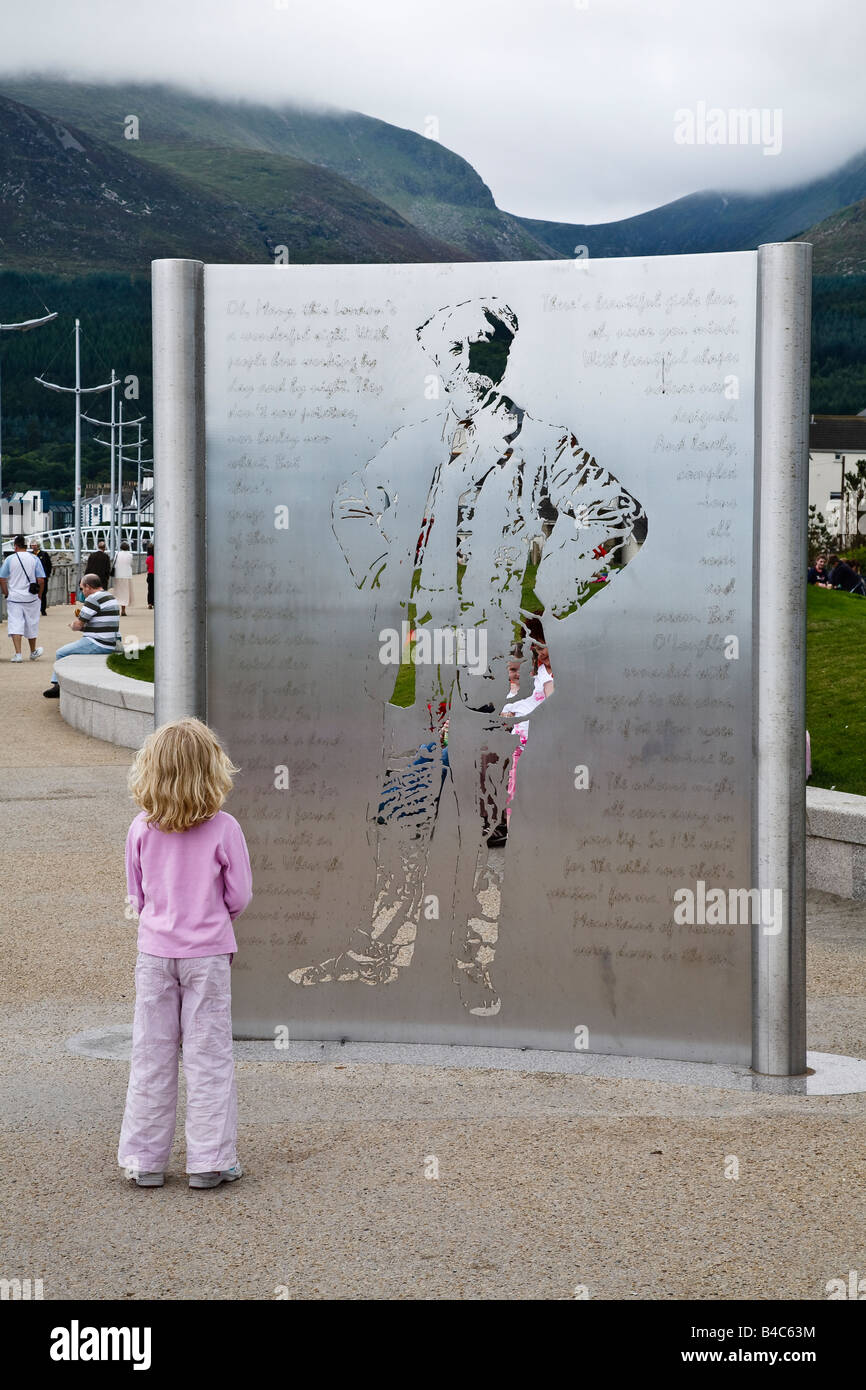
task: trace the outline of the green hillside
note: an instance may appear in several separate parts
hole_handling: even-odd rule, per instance
[[[253,253],[248,227],[227,225],[223,203],[200,189],[104,145],[71,126],[0,96],[0,244],[4,264],[19,267],[60,267],[67,272],[110,267],[144,270],[153,256],[191,253],[233,258]]]
[[[392,208],[341,178],[294,157],[241,148],[213,148],[190,144],[178,147],[146,147],[141,161],[167,172],[219,200],[233,223],[254,222],[256,236],[272,260],[275,247],[286,246],[293,263],[322,263],[469,260],[463,250],[436,240],[408,223]]]
[[[162,162],[131,155],[130,146],[115,148],[74,127],[0,95],[0,244],[6,266],[41,268],[51,264],[67,272],[104,267],[146,272],[153,258],[185,255],[218,262],[265,262],[273,259],[275,245],[288,244],[292,259],[314,261],[451,261],[465,254],[420,232],[390,207],[332,173],[298,159],[246,150],[216,150],[190,145],[182,158],[167,150]]]
[[[203,169],[218,175],[221,151],[252,151],[278,157],[264,188],[254,161],[237,158],[227,164],[232,196],[244,207],[256,211],[264,195],[266,213],[288,218],[290,194],[305,195],[302,164],[330,172],[395,211],[422,233],[474,259],[572,258],[576,245],[586,245],[592,257],[649,255],[751,249],[763,242],[790,239],[866,198],[866,154],[860,154],[838,169],[794,188],[758,195],[704,190],[619,222],[600,224],[559,223],[515,216],[497,208],[489,188],[468,162],[433,139],[356,112],[302,109],[287,103],[275,106],[204,96],[161,84],[98,84],[66,81],[55,77],[17,75],[0,78],[0,92],[75,126],[110,150],[161,167],[175,178],[192,176],[204,192]],[[294,161],[297,184],[286,184],[284,205],[277,196],[285,156]],[[125,122],[133,114],[139,121],[139,139],[125,139]],[[824,274],[845,269],[830,258],[818,267]],[[218,178],[210,178],[206,190],[215,197],[224,191]],[[343,184],[345,206],[352,201]],[[308,172],[307,190],[316,187]]]
[[[812,242],[814,247],[814,267],[817,273],[846,276],[866,273],[866,197],[806,230],[802,239]]]
[[[184,172],[183,147],[215,150],[249,150],[301,160],[342,177],[390,207],[428,236],[451,244],[473,259],[547,259],[556,253],[536,239],[517,219],[497,209],[489,188],[468,162],[431,138],[358,113],[326,110],[310,111],[286,105],[276,107],[199,96],[169,86],[136,84],[96,85],[39,77],[0,78],[0,92],[77,126],[115,149]],[[235,192],[250,206],[255,206],[255,180],[247,187],[235,179]],[[126,140],[123,131],[129,114],[139,118],[139,140]],[[234,163],[235,171],[252,166]],[[418,254],[417,259],[442,259]]]

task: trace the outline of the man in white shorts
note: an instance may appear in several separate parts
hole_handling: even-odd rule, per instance
[[[27,550],[24,537],[19,535],[14,538],[14,553],[7,557],[0,568],[0,589],[7,601],[8,621],[8,632],[14,647],[13,663],[24,662],[21,650],[23,636],[29,641],[31,661],[41,658],[44,649],[36,644],[41,610],[41,599],[46,580],[44,567],[38,557]],[[33,585],[37,585],[35,593],[30,590]]]

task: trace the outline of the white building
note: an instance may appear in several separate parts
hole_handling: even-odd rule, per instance
[[[82,517],[82,527],[87,528],[109,524],[111,519],[111,493],[106,492],[82,497],[81,507]],[[137,521],[137,487],[133,484],[124,484],[122,502],[122,525],[134,525]],[[117,520],[120,525],[121,519],[119,514]],[[144,497],[144,485],[141,490]]]
[[[0,532],[5,536],[13,536],[18,533],[26,534],[50,529],[50,513],[48,509],[49,494],[43,490],[33,489],[25,492],[15,492],[8,498],[3,498],[0,504]]]
[[[815,505],[824,518],[831,534],[852,533],[859,529],[856,517],[840,515],[843,471],[855,471],[858,460],[866,460],[866,413],[852,416],[830,416],[812,415],[810,425],[809,482],[809,505]],[[861,522],[861,533],[866,535],[866,526]]]

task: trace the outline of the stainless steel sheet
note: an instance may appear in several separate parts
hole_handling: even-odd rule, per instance
[[[241,821],[254,858],[255,900],[239,923],[234,985],[236,1030],[244,1036],[477,1043],[748,1063],[750,1054],[750,924],[674,923],[675,890],[751,887],[753,522],[756,257],[755,253],[606,261],[394,266],[206,267],[205,278],[207,485],[208,716],[242,770],[227,808]],[[519,718],[502,719],[516,675]]]

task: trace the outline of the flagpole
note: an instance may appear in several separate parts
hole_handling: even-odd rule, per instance
[[[28,331],[33,328],[41,326],[58,318],[58,312],[54,312],[38,319],[6,324],[0,322],[0,332],[9,331]],[[0,554],[2,554],[3,532],[2,490],[2,376],[0,376]]]
[[[109,389],[113,392],[117,382],[112,369],[112,380],[94,387],[82,387],[80,368],[80,320],[75,318],[75,387],[67,387],[47,381],[41,376],[34,378],[38,383],[52,390],[68,393],[74,393],[76,405],[75,416],[75,482],[74,519],[74,555],[77,578],[76,583],[80,582],[81,544],[81,396],[87,394],[95,394]]]

